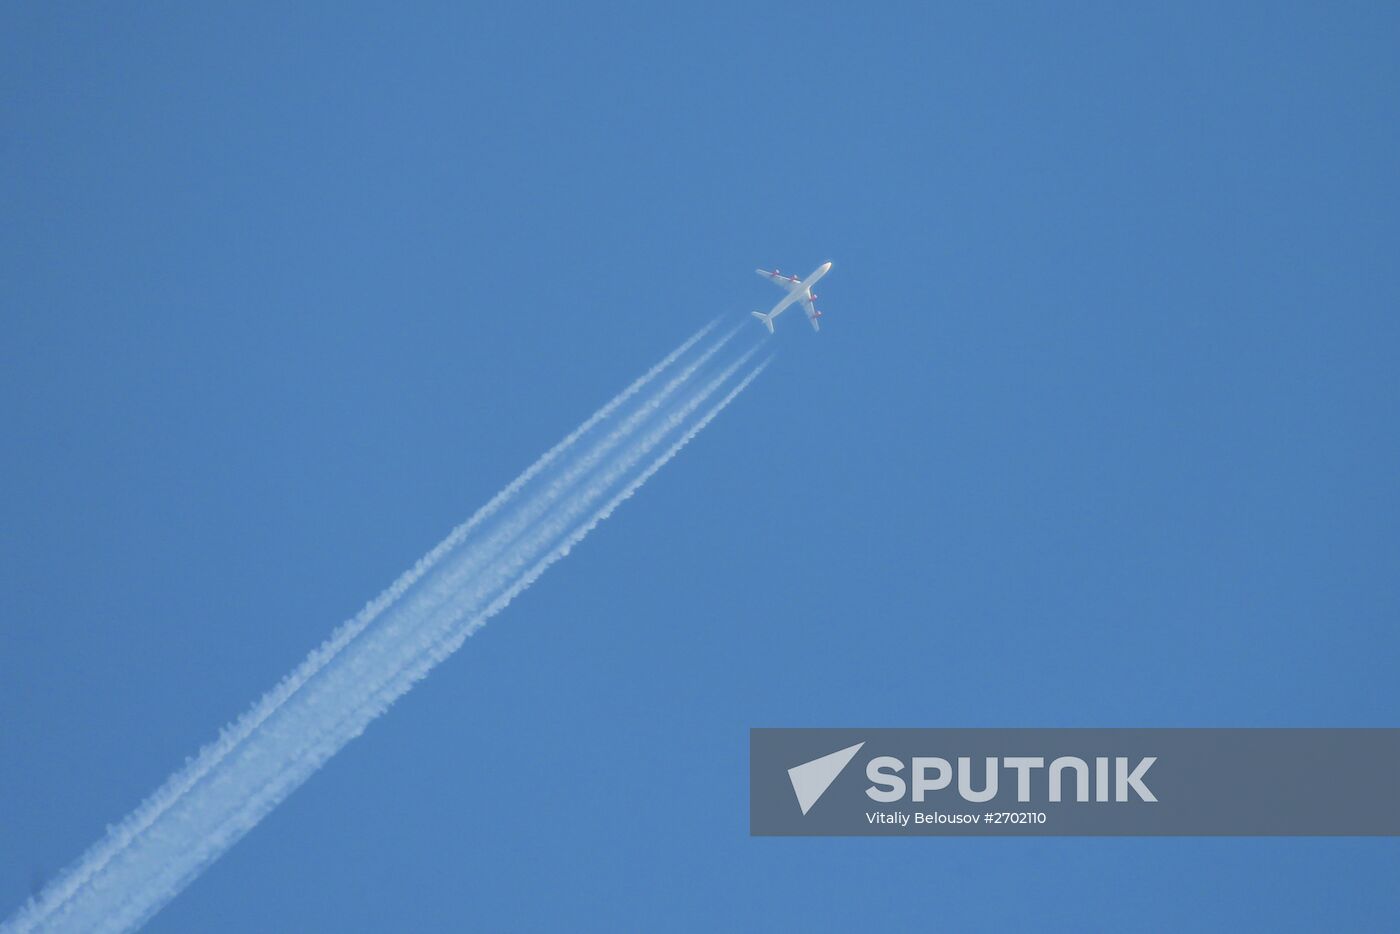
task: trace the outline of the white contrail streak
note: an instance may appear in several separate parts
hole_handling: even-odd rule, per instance
[[[394,603],[445,556],[463,542],[470,532],[512,500],[528,483],[552,465],[583,436],[614,413],[671,366],[718,325],[719,317],[699,330],[584,421],[454,530],[355,616],[337,628],[327,640],[235,722],[223,728],[217,738],[175,774],[71,868],[43,891],[40,902],[61,903],[97,872],[136,835],[151,825],[167,808],[213,768],[376,619],[385,608]]]
[[[124,930],[147,919],[379,714],[571,549],[719,414],[768,364],[755,368],[697,420],[691,417],[758,349],[751,350],[671,407],[670,400],[735,334],[731,330],[649,395],[608,434],[571,458],[563,455],[712,332],[715,322],[698,332],[572,432],[335,633],[300,666],[185,767],[3,927],[7,930]],[[526,486],[557,464],[560,471],[543,490],[514,503]],[[498,513],[506,517],[479,542],[467,534]],[[679,430],[680,436],[640,471],[641,462]]]

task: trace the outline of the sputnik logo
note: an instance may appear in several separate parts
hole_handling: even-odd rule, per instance
[[[807,813],[841,773],[864,744],[862,742],[788,769],[788,774],[803,815]]]

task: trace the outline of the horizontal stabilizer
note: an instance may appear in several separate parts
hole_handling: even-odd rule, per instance
[[[751,314],[762,322],[770,333],[774,333],[774,325],[772,320],[772,316],[758,311],[753,311]]]

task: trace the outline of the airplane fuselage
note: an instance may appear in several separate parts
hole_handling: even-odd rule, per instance
[[[832,263],[826,262],[790,291],[788,295],[779,301],[768,314],[769,319],[775,318],[784,310],[793,303],[807,296],[810,292],[812,286],[830,270]],[[781,279],[786,277],[776,277]]]

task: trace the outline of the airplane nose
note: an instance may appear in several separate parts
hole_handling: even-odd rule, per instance
[[[832,266],[832,262],[828,261],[822,268],[824,272],[829,270]]]

